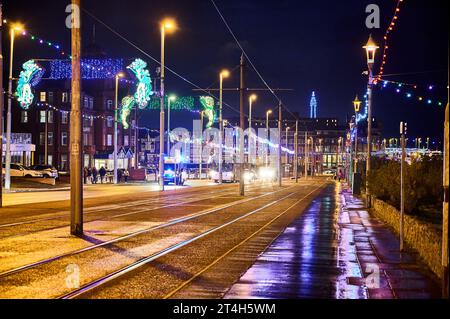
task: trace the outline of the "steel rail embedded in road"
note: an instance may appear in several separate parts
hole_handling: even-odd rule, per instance
[[[184,282],[176,288],[162,298],[163,299],[168,299],[170,298],[192,282],[197,278],[224,258],[247,242],[273,223],[306,198],[316,191],[322,187],[325,183],[323,184],[306,195],[297,201],[272,219],[239,243],[234,246],[226,252],[220,256],[211,263],[198,272],[189,279]],[[273,239],[275,240],[282,232],[281,232]]]
[[[121,204],[113,204],[116,206],[111,207],[93,210],[85,211],[85,214],[88,214],[104,212],[130,207],[134,207],[139,205],[143,205],[156,203],[165,198],[163,197],[159,197],[157,198],[147,199],[138,201],[131,204],[119,205]],[[64,218],[67,218],[66,214],[61,216],[40,218],[31,220],[27,220],[20,222],[4,224],[0,224],[0,228],[4,228],[18,226],[26,225],[36,223],[43,221],[56,220]],[[136,212],[132,212],[123,214],[115,215],[105,219],[112,219],[129,215],[138,214],[144,212],[148,210],[154,210],[158,209],[178,206],[198,201],[203,199],[197,199],[189,201],[173,204],[169,204],[149,209],[143,209]],[[174,200],[181,199],[189,196],[196,192],[194,191],[190,192],[185,192],[181,194],[173,194],[177,197],[170,198],[170,200]],[[88,221],[87,223],[100,220],[103,220],[103,218],[99,218]],[[225,194],[231,194],[235,192],[235,190],[230,190]],[[59,214],[68,213],[68,211],[56,212]],[[208,194],[215,193],[218,191],[209,191]],[[58,227],[47,229],[46,230],[54,229],[63,226],[58,226]]]
[[[109,274],[82,286],[82,287],[69,293],[59,297],[58,299],[72,299],[80,296],[112,280],[122,276],[144,265],[181,248],[185,246],[209,235],[221,229],[237,222],[245,218],[255,214],[288,198],[296,194],[298,192],[293,192],[288,195],[249,212],[223,224],[214,227],[197,235],[194,237],[177,243],[149,256],[141,259],[129,265]],[[295,187],[293,186],[288,188]]]
[[[135,237],[139,235],[155,231],[156,230],[165,228],[184,222],[204,216],[238,205],[278,193],[278,192],[285,191],[296,186],[296,185],[285,188],[254,197],[245,199],[218,207],[197,213],[175,219],[159,225],[137,231],[114,239],[90,246],[74,251],[32,263],[9,270],[0,273],[0,278],[8,276],[40,266],[45,265],[63,258],[69,257],[88,251],[109,245]]]

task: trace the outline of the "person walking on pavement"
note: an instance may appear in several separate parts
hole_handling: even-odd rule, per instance
[[[88,177],[89,171],[88,173],[88,169],[89,168],[85,167],[84,166],[83,173],[84,184],[87,184]]]
[[[106,169],[102,166],[99,171],[100,179],[102,185],[104,180],[104,179],[106,175]]]
[[[128,170],[126,168],[123,173],[124,177],[124,180],[126,184],[128,181],[129,175],[130,175]]]
[[[97,183],[98,172],[95,166],[94,166],[92,170],[92,183],[95,184]]]

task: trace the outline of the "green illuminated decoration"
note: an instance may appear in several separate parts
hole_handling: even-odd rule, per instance
[[[209,96],[201,96],[200,98],[200,102],[203,107],[204,111],[204,115],[209,119],[206,125],[207,128],[211,128],[215,121],[215,116],[214,107],[215,103],[213,98]]]
[[[170,104],[171,110],[179,110],[194,111],[195,105],[195,101],[194,97],[188,96],[184,97],[177,97],[176,101],[171,101]],[[150,102],[149,109],[155,110],[159,110],[160,108],[160,98],[151,98]],[[165,103],[166,109],[168,106],[168,97],[165,97]]]
[[[147,63],[140,59],[136,59],[126,68],[131,70],[134,74],[138,80],[137,89],[134,95],[135,102],[141,110],[148,106],[150,100],[150,96],[153,95],[151,80],[149,71],[146,69]]]
[[[20,104],[23,109],[28,109],[32,103],[34,98],[34,94],[32,92],[32,87],[35,87],[39,82],[44,74],[45,70],[33,60],[29,60],[23,64],[23,69],[20,73],[18,84],[15,94]]]
[[[131,113],[131,109],[132,110],[135,104],[135,98],[132,96],[127,96],[123,98],[121,103],[122,107],[120,113],[120,118],[124,129],[129,129],[128,118]]]

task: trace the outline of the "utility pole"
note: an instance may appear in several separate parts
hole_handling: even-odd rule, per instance
[[[444,191],[443,214],[442,241],[442,259],[443,279],[442,283],[443,293],[443,297],[449,299],[449,232],[448,234],[449,226],[449,215],[448,211],[449,199],[449,104],[447,104],[445,112],[444,137],[444,150],[443,181]]]
[[[239,89],[240,95],[240,123],[239,146],[239,156],[240,154],[239,163],[239,172],[240,176],[239,189],[240,196],[244,196],[245,194],[244,168],[245,154],[244,136],[245,124],[244,111],[245,91],[245,62],[244,55],[242,52],[240,60],[240,91]]]
[[[278,149],[278,184],[280,188],[282,185],[282,167],[281,150],[281,146],[282,126],[282,104],[280,100],[278,108],[278,134],[279,138]]]
[[[295,152],[294,169],[295,182],[298,183],[298,120],[296,120],[295,130],[294,143]]]
[[[0,167],[2,168],[3,166],[3,124],[4,120],[3,116],[4,112],[4,100],[3,77],[3,57],[2,44],[3,24],[2,5],[2,0],[0,0]],[[3,170],[4,169],[0,169],[0,208],[3,207]]]
[[[70,118],[70,146],[71,144],[70,167],[71,199],[71,234],[80,237],[83,235],[83,196],[82,173],[82,155],[83,147],[81,138],[82,126],[81,93],[81,72],[80,68],[81,58],[81,15],[73,16],[71,32],[72,52],[72,106]],[[80,12],[80,0],[72,0],[72,5],[79,9],[74,11],[74,15]],[[78,22],[73,20],[78,18]]]
[[[404,203],[405,199],[404,190],[404,170],[406,153],[405,152],[405,137],[407,129],[407,123],[402,122],[400,123],[401,145],[401,178],[400,207],[400,251],[404,251]]]

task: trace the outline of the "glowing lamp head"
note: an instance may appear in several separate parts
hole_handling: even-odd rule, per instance
[[[355,112],[359,112],[360,111],[360,107],[362,102],[359,100],[357,94],[356,97],[354,101],[353,102]]]
[[[177,25],[174,19],[170,18],[165,18],[161,23],[161,29],[165,31],[172,32],[176,31],[177,27]]]
[[[117,74],[116,77],[119,78],[123,78],[125,76],[123,72],[121,72]]]
[[[15,23],[11,25],[11,30],[15,31],[16,32],[20,32],[24,31],[24,26],[22,24],[18,23]]]
[[[376,51],[379,47],[380,46],[377,46],[373,40],[371,35],[370,34],[367,44],[362,47],[366,50],[367,56],[367,61],[368,65],[373,65],[375,61],[375,57]]]
[[[251,96],[250,94],[249,100],[252,102],[256,101],[257,97],[257,95],[253,94]]]
[[[268,110],[266,114],[268,115],[272,114],[272,110]]]
[[[172,102],[176,100],[178,98],[174,95],[170,95],[168,98],[168,100]]]
[[[230,76],[230,72],[229,71],[225,69],[226,70],[222,70],[220,74],[220,76],[222,79],[227,78]]]

